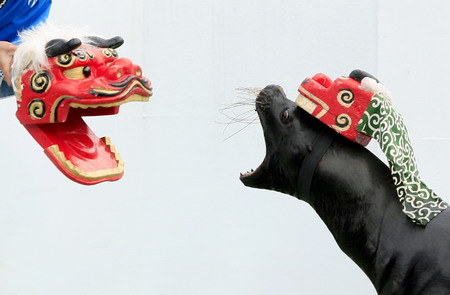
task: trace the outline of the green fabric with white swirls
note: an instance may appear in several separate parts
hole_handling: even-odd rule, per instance
[[[356,129],[376,139],[387,158],[399,199],[403,207],[403,211],[415,224],[425,225],[441,212],[448,208],[448,204],[437,195],[420,179],[411,143],[409,139],[406,127],[400,114],[393,109],[390,99],[379,93],[374,95]]]

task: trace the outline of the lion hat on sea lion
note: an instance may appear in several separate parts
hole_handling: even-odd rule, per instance
[[[61,29],[45,24],[20,34],[20,44],[15,54],[12,70],[12,80],[17,102],[17,118],[40,145],[51,160],[68,178],[83,184],[94,184],[105,181],[114,181],[120,179],[124,172],[124,163],[107,136],[99,139],[85,123],[81,116],[113,115],[118,113],[120,105],[132,101],[148,101],[152,93],[151,81],[142,76],[142,68],[127,58],[119,58],[115,49],[123,44],[123,39],[119,37],[105,39],[98,37],[88,36],[73,29]]]
[[[356,70],[351,72],[348,77],[344,76],[333,80],[324,74],[320,73],[315,75],[311,78],[304,79],[298,89],[299,93],[296,104],[305,110],[338,133],[350,140],[365,146],[373,138],[378,142],[387,159],[399,199],[403,207],[403,211],[414,223],[425,225],[450,206],[420,179],[412,145],[402,116],[393,108],[390,92],[376,78],[361,70]]]

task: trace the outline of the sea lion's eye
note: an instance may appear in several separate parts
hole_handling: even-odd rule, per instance
[[[289,109],[284,110],[280,115],[280,118],[283,123],[287,123],[291,121],[290,115],[289,113]]]

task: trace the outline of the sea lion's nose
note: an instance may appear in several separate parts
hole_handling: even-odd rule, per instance
[[[286,97],[284,89],[281,86],[273,84],[269,84],[271,85],[268,85],[262,90],[260,94],[262,94],[271,98],[278,94],[282,94],[285,98]]]

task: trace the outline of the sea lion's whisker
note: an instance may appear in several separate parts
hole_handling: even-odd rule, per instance
[[[242,96],[249,97],[254,97],[256,98],[261,91],[263,89],[259,88],[243,87],[241,87],[235,89],[238,94]]]
[[[233,117],[231,116],[227,116],[227,118],[233,121],[237,122],[241,122],[246,120],[247,119],[255,116],[255,112],[254,110],[251,110],[243,112],[238,115]]]
[[[219,110],[221,111],[225,111],[227,110],[236,108],[244,106],[254,106],[255,104],[255,100],[250,100],[246,101],[242,101],[231,104]]]
[[[230,126],[238,123],[241,124],[245,124],[244,126],[229,136],[224,139],[224,141],[227,140],[240,132],[249,126],[249,125],[259,123],[259,118],[256,112],[256,99],[261,90],[260,88],[236,88],[237,98],[238,96],[239,101],[230,104],[226,106],[219,110],[225,117],[229,122],[217,122],[217,123],[226,125],[224,128],[223,133],[225,133]]]
[[[236,115],[237,114],[228,115],[230,114],[223,113],[223,114],[226,118],[226,119],[230,120],[234,122],[238,122],[243,120],[241,119],[249,118],[254,116],[254,110],[250,110],[246,111]]]
[[[243,129],[247,127],[252,124],[259,123],[259,118],[258,116],[254,117],[253,110],[252,111],[248,111],[243,113],[236,118],[229,118],[231,121],[227,123],[222,123],[227,125],[225,127],[222,133],[225,133],[229,126],[233,125],[231,124],[241,123],[239,124],[246,123],[246,125]],[[242,115],[245,114],[247,115]]]
[[[234,136],[246,128],[250,125],[254,123],[254,121],[255,121],[259,118],[256,118],[254,119],[250,122],[248,123],[243,127],[229,136],[222,141],[225,141]]]

